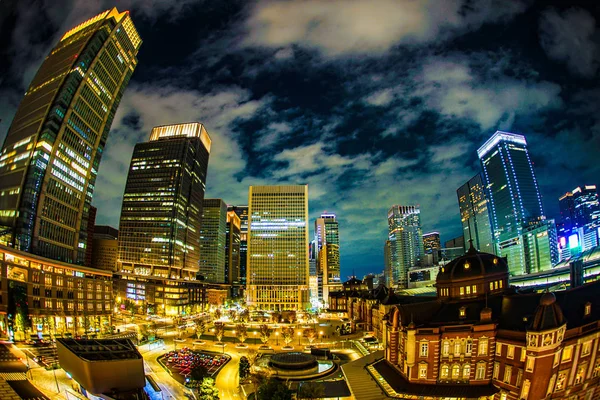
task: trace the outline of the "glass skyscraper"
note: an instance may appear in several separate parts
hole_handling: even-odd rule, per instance
[[[81,264],[85,262],[89,212],[101,158],[112,122],[124,91],[137,64],[137,54],[142,42],[127,11],[119,13],[115,7],[94,17],[66,32],[41,65],[18,108],[7,135],[0,156],[0,242],[34,254],[65,262]]]
[[[227,206],[222,199],[204,199],[203,204],[202,219],[200,233],[200,250],[199,273],[207,282],[222,283],[226,282],[225,266],[226,262],[226,248],[227,214]]]
[[[317,279],[322,286],[322,300],[327,305],[329,292],[341,289],[340,263],[339,226],[335,213],[323,213],[320,217],[315,220],[315,250],[317,257],[317,275],[322,279]]]
[[[245,286],[246,282],[247,275],[246,271],[247,261],[248,221],[248,206],[228,206],[228,211],[233,211],[237,214],[240,219],[241,226],[240,227],[240,250],[239,273],[239,281],[242,286]]]
[[[119,246],[118,265],[119,271],[136,275],[151,276],[174,279],[195,279],[199,269],[200,249],[200,235],[202,210],[211,141],[207,132],[201,123],[186,123],[156,127],[152,129],[150,141],[137,144],[134,149],[126,184],[121,213],[119,232]]]
[[[518,275],[547,269],[551,268],[550,255],[541,257],[534,256],[528,235],[539,235],[550,241],[553,235],[544,234],[538,230],[548,229],[544,214],[540,192],[528,151],[525,137],[519,134],[497,131],[485,144],[478,149],[478,154],[482,167],[485,184],[491,212],[491,220],[493,231],[493,239],[497,246],[497,254],[508,259],[509,271],[511,275]],[[540,251],[547,252],[555,244],[549,243]]]
[[[290,185],[288,186],[249,186],[249,219],[247,281],[247,304],[259,309],[280,310],[304,310],[309,306],[308,211],[308,185]]]
[[[240,273],[239,269],[240,259],[240,251],[241,221],[238,215],[233,211],[227,211],[226,239],[225,246],[225,251],[226,255],[225,260],[225,273],[226,283],[239,285],[240,281]]]
[[[393,205],[388,212],[388,221],[390,248],[390,260],[392,273],[393,285],[402,288],[408,288],[408,270],[413,267],[421,265],[424,255],[424,247],[422,237],[422,231],[420,217],[420,206],[411,206]]]
[[[460,211],[461,219],[463,227],[464,243],[468,244],[470,239],[473,241],[473,245],[478,251],[495,254],[496,250],[494,244],[490,219],[489,205],[489,201],[485,193],[485,186],[481,175],[479,173],[457,189],[458,200]]]

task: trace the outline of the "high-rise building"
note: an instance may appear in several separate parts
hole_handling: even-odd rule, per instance
[[[151,133],[150,141],[139,143],[135,146],[127,178],[120,219],[118,269],[122,272],[138,275],[146,275],[174,279],[195,279],[199,268],[200,250],[200,236],[202,209],[211,141],[207,131],[201,123],[187,123],[154,127]]]
[[[559,203],[561,214],[561,222],[557,224],[558,236],[558,245],[561,259],[566,259],[596,246],[600,245],[600,209],[596,185],[585,185],[576,188],[570,192],[568,192],[559,199]]]
[[[225,273],[226,283],[239,285],[239,273],[240,251],[240,235],[241,223],[240,219],[234,211],[227,211],[226,239],[225,244]]]
[[[479,173],[457,189],[457,193],[461,219],[463,230],[464,243],[468,244],[472,239],[474,248],[483,252],[495,254],[496,250],[494,244],[492,234],[492,228],[490,220],[489,203],[488,199],[485,193],[485,186],[481,174]]]
[[[137,54],[142,42],[127,11],[119,13],[115,7],[82,23],[65,33],[44,61],[34,77],[19,106],[9,129],[0,154],[0,242],[31,253],[65,262],[83,264],[85,260],[88,226],[88,215],[102,154],[114,116],[124,91],[137,64]]]
[[[493,239],[497,246],[497,254],[508,259],[509,271],[511,275],[518,275],[551,268],[551,264],[547,263],[536,265],[533,260],[547,260],[551,257],[532,258],[526,255],[524,231],[535,229],[545,225],[545,217],[540,194],[532,163],[529,156],[525,137],[517,134],[497,131],[485,144],[478,149],[478,156],[481,162],[486,189],[491,211],[491,220],[493,231]],[[555,244],[549,243],[548,250]],[[547,240],[551,240],[551,236],[546,235]]]
[[[205,281],[216,283],[224,283],[226,280],[225,270],[226,258],[226,249],[227,207],[225,203],[222,199],[204,199],[200,235],[200,250],[199,273]]]
[[[115,271],[116,269],[118,252],[118,230],[109,226],[102,226],[96,225],[93,232],[92,257],[91,267],[111,271]]]
[[[320,282],[322,285],[322,297],[321,299],[324,304],[328,303],[329,292],[336,291],[341,289],[340,265],[339,240],[339,225],[335,214],[331,213],[323,213],[320,217],[315,220],[315,238],[316,246],[315,250],[317,257],[317,274],[321,277]]]
[[[285,186],[249,186],[249,220],[247,282],[247,304],[261,309],[280,310],[304,310],[309,306],[308,211],[308,185],[287,185]]]
[[[97,208],[93,206],[90,206],[88,214],[88,222],[86,239],[86,243],[85,248],[86,246],[85,260],[84,265],[88,267],[92,266],[93,241],[97,211]]]
[[[241,224],[240,231],[240,251],[239,274],[240,284],[245,287],[246,283],[246,279],[247,275],[246,271],[247,259],[247,251],[248,229],[248,206],[228,206],[228,211],[233,211],[237,214],[240,219]]]
[[[424,255],[424,249],[423,245],[419,206],[411,206],[393,205],[388,212],[388,222],[390,246],[390,255],[393,283],[400,288],[407,288],[408,277],[407,274],[409,269],[421,265]]]
[[[384,281],[386,287],[393,287],[393,277],[391,257],[391,240],[386,240],[384,247]]]
[[[449,240],[445,241],[444,246],[444,248],[455,248],[459,247],[463,248],[463,252],[464,251],[465,245],[464,236],[460,236],[456,237]]]
[[[423,238],[424,252],[426,254],[430,254],[441,248],[440,236],[439,232],[431,232],[423,234]]]

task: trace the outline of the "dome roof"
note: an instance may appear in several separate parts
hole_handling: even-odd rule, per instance
[[[566,322],[565,318],[560,307],[556,302],[556,298],[554,294],[550,292],[545,292],[540,298],[540,302],[537,308],[532,322],[530,328],[533,331],[541,331],[558,328]]]
[[[479,252],[473,247],[471,241],[471,247],[466,254],[451,261],[440,269],[437,278],[437,282],[447,282],[451,281],[471,278],[482,277],[487,274],[508,273],[508,268],[506,260],[493,254]]]

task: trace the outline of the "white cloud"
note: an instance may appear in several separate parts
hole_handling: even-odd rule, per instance
[[[458,33],[476,29],[486,22],[504,21],[523,11],[527,7],[523,2],[495,0],[472,1],[458,0],[373,0],[369,1],[353,0],[294,0],[292,1],[264,1],[256,3],[247,22],[249,33],[247,44],[274,47],[282,47],[291,44],[298,44],[319,49],[329,55],[357,53],[380,53],[386,51],[396,44],[418,44],[446,38]]]
[[[385,106],[389,105],[392,101],[394,97],[392,89],[387,88],[387,89],[380,90],[368,96],[365,100],[366,103],[371,105],[378,106]]]
[[[539,30],[541,45],[549,57],[555,60],[564,62],[573,73],[586,77],[594,76],[600,64],[600,46],[598,40],[600,33],[596,28],[596,22],[593,16],[586,10],[575,8],[571,8],[560,14],[554,9],[547,10],[541,14]]]

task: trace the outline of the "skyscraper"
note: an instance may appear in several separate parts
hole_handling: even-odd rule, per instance
[[[531,264],[532,260],[540,258],[526,256],[523,233],[525,229],[530,230],[534,229],[545,224],[545,217],[541,197],[524,136],[507,132],[497,131],[485,144],[478,149],[478,154],[481,164],[491,211],[491,219],[494,241],[497,245],[499,255],[508,258],[509,271],[512,276],[551,268],[551,264],[537,265]],[[542,260],[551,259],[542,256]],[[552,238],[547,234],[545,238]],[[554,244],[549,244],[549,248]]]
[[[227,206],[222,199],[204,199],[203,203],[202,220],[200,234],[200,250],[199,273],[206,281],[216,283],[224,283],[226,280],[225,270],[226,258],[226,249]]]
[[[386,287],[393,287],[393,277],[391,257],[391,240],[386,240],[384,247],[384,279]]]
[[[424,264],[429,266],[438,264],[439,259],[439,250],[441,249],[441,245],[440,236],[439,232],[431,232],[423,234],[424,258]]]
[[[420,265],[423,259],[424,251],[420,218],[420,206],[412,206],[393,205],[388,212],[388,222],[390,246],[390,256],[393,284],[401,288],[407,288],[407,273],[410,268]]]
[[[248,206],[228,206],[228,211],[233,211],[237,214],[240,219],[241,226],[240,227],[240,253],[239,270],[239,274],[240,284],[245,287],[246,283],[246,279],[247,275],[246,271],[247,259],[247,251],[248,229]]]
[[[596,186],[593,185],[580,186],[560,197],[559,202],[561,214],[561,220],[558,226],[558,247],[561,255],[561,259],[565,259],[594,247],[600,244],[600,208]]]
[[[204,126],[198,122],[154,127],[151,133],[150,141],[137,144],[134,149],[126,184],[120,220],[118,269],[123,272],[167,278],[195,279],[199,268],[201,218],[211,140]]]
[[[241,221],[238,215],[233,211],[227,211],[226,239],[225,246],[225,251],[226,255],[225,260],[225,273],[226,283],[239,285],[240,281],[239,277],[240,249]]]
[[[339,225],[335,214],[331,213],[323,213],[320,217],[315,220],[315,235],[317,262],[317,273],[321,278],[319,282],[322,282],[322,300],[326,305],[328,302],[329,292],[341,289],[340,263],[339,242]]]
[[[457,189],[457,193],[461,219],[463,228],[464,242],[467,246],[472,239],[474,248],[482,252],[495,254],[496,252],[492,235],[492,229],[490,220],[489,203],[488,199],[485,193],[485,186],[481,174],[479,173]]]
[[[309,306],[308,213],[308,185],[290,185],[288,186],[249,186],[249,223],[247,279],[247,303],[260,309],[281,310],[302,310]]]
[[[119,13],[115,7],[84,22],[65,33],[38,70],[17,110],[0,154],[0,241],[22,250],[60,261],[83,264],[85,260],[88,226],[88,215],[102,154],[114,116],[124,91],[137,64],[137,55],[141,41],[128,12]]]

